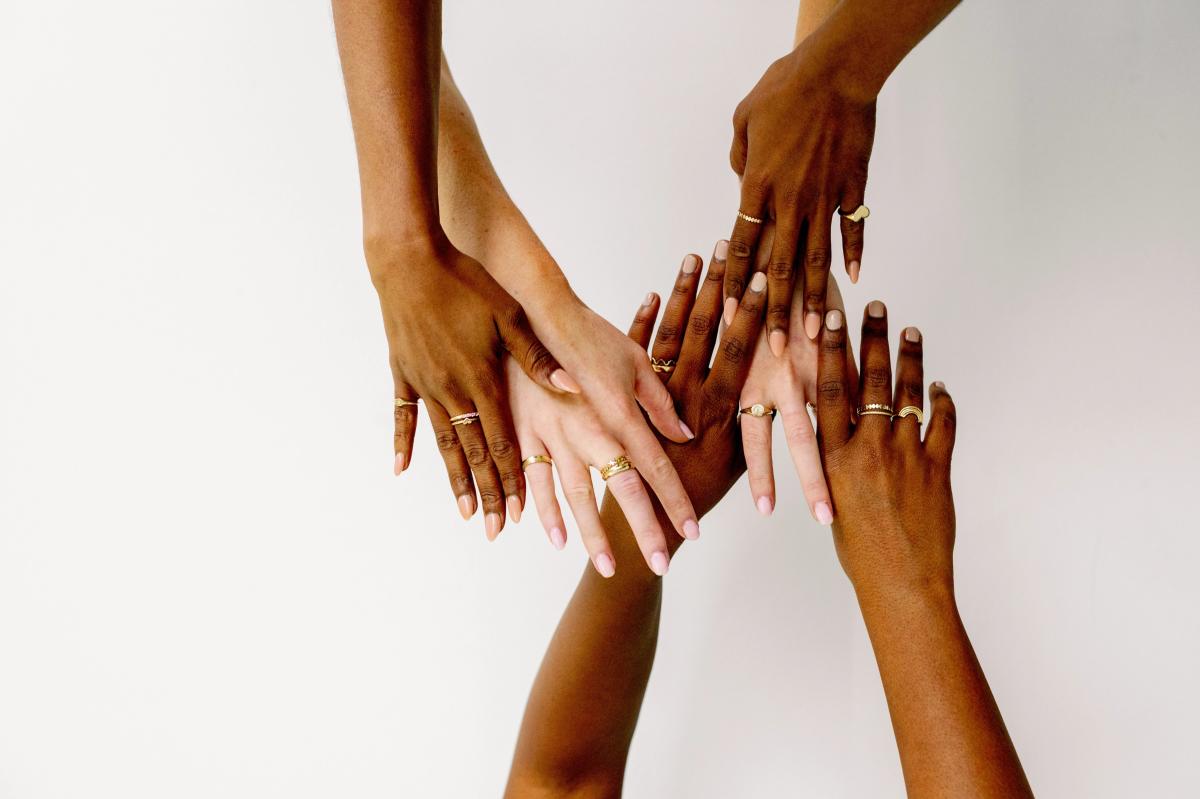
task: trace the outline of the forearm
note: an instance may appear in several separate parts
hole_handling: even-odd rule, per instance
[[[437,238],[441,235],[438,216],[436,155],[437,137],[437,105],[440,53],[441,9],[439,0],[333,0],[333,13],[358,157],[363,210],[363,231],[368,250],[377,243]]]
[[[1000,713],[959,616],[951,588],[938,588],[890,593],[859,591],[859,600],[878,663],[896,738],[909,797],[938,796],[1013,797],[1032,795]]]
[[[561,796],[575,792],[589,796],[614,796],[620,793],[627,755],[654,660],[661,607],[661,581],[646,569],[632,566],[640,557],[632,534],[616,503],[606,497],[601,515],[618,561],[631,564],[606,580],[587,567],[547,650],[528,700],[507,789],[508,796],[548,795]]]

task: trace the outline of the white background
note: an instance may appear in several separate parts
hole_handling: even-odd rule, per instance
[[[0,797],[483,797],[500,793],[532,673],[585,560],[573,528],[567,553],[550,548],[533,515],[488,545],[480,521],[460,522],[425,424],[410,472],[390,477],[390,381],[377,305],[361,257],[354,152],[326,2],[9,3],[0,28]],[[1192,2],[974,2],[959,9],[900,68],[880,97],[862,281],[844,289],[851,318],[873,297],[887,300],[894,328],[917,323],[926,334],[927,376],[947,382],[959,405],[957,578],[962,611],[1034,787],[1047,797],[1183,796],[1196,790],[1200,659],[1197,494],[1197,301],[1198,12]],[[665,290],[686,251],[705,253],[730,229],[738,191],[727,161],[732,107],[790,42],[796,2],[446,2],[446,49],[503,178],[586,300],[623,326],[647,289]],[[627,787],[632,797],[890,796],[903,792],[898,762],[868,640],[826,532],[809,520],[793,474],[781,472],[779,512],[760,520],[741,482],[671,569],[659,657],[632,752]]]

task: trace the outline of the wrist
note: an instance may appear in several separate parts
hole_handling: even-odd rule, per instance
[[[942,577],[916,580],[871,582],[859,581],[853,584],[860,608],[868,627],[881,624],[890,626],[899,623],[907,623],[924,618],[957,617],[957,608],[952,577]]]
[[[442,261],[450,243],[439,227],[431,230],[413,231],[389,230],[385,232],[364,235],[364,254],[372,280],[378,285],[393,275],[402,272],[407,273],[427,268]]]

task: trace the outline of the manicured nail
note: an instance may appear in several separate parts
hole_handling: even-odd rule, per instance
[[[941,391],[945,391],[945,384],[940,381],[936,381],[932,383],[932,387],[937,389]]]
[[[848,272],[851,283],[855,285],[858,281],[860,269],[860,262],[857,260],[852,260],[848,265]]]
[[[656,296],[654,292],[649,292],[645,297],[643,304],[643,307],[648,307],[652,305]]]
[[[737,309],[738,301],[736,297],[730,297],[725,300],[723,315],[724,322],[727,326],[731,324]]]
[[[683,525],[683,536],[689,540],[694,540],[698,539],[700,532],[697,522],[694,520],[686,520]]]
[[[831,525],[833,518],[831,507],[828,502],[820,501],[814,506],[814,514],[818,522],[823,525]]]
[[[760,496],[756,502],[756,506],[760,514],[765,517],[770,516],[773,512],[773,503],[770,497],[766,496]]]
[[[839,310],[835,309],[827,312],[826,315],[826,328],[831,331],[836,331],[841,329],[843,322],[843,313]]]
[[[552,528],[549,535],[552,545],[558,550],[563,550],[566,543],[565,534],[558,526]]]
[[[921,340],[921,334],[918,328],[914,327],[908,327],[905,332],[904,336],[907,341],[911,343],[919,343]]]
[[[574,379],[569,376],[561,367],[550,374],[550,382],[557,388],[565,392],[577,394],[581,393],[581,389]]]
[[[750,283],[750,290],[756,292],[762,292],[765,287],[767,279],[765,272],[756,272]]]
[[[883,318],[885,315],[885,307],[883,303],[876,300],[868,304],[868,316],[874,318]]]
[[[460,514],[464,520],[470,519],[473,515],[476,509],[476,503],[473,495],[463,495],[458,497],[457,502]]]
[[[594,558],[594,567],[601,576],[605,578],[611,578],[615,573],[615,566],[611,557],[605,553],[601,553]]]
[[[661,551],[656,551],[651,555],[650,562],[650,568],[657,576],[663,576],[667,573],[668,567],[668,559],[665,553]]]
[[[509,496],[507,499],[507,506],[508,514],[513,523],[519,523],[521,518],[522,509],[520,499],[516,496]]]
[[[695,435],[691,429],[681,420],[679,424],[680,430],[689,441],[693,440],[695,437]]]
[[[815,339],[820,330],[821,324],[821,318],[819,314],[815,312],[808,312],[805,317],[805,331],[809,339]]]
[[[406,458],[405,453],[401,452],[396,453],[394,464],[394,474],[399,477],[406,468]]]
[[[487,537],[489,541],[494,541],[499,534],[501,529],[501,519],[498,513],[492,512],[485,515],[485,529]]]
[[[715,261],[723,262],[727,259],[728,244],[728,240],[719,240],[716,244],[713,255]]]
[[[683,259],[682,270],[683,274],[690,275],[695,272],[700,262],[699,256],[689,255]]]
[[[777,357],[781,357],[785,348],[787,336],[785,332],[777,329],[772,331],[769,335],[769,345],[772,353]]]

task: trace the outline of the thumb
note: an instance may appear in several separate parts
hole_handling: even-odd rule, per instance
[[[581,390],[577,382],[567,374],[554,357],[533,332],[523,309],[518,306],[515,311],[500,317],[506,321],[498,323],[498,331],[505,348],[530,378],[539,385],[552,391],[579,394]]]

